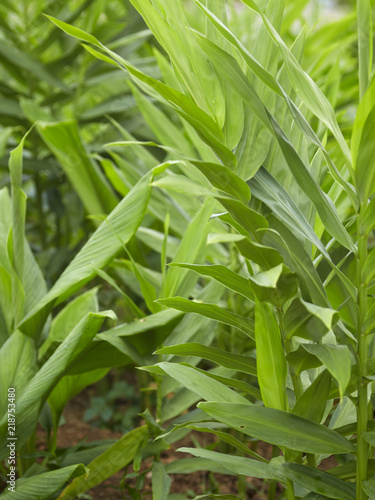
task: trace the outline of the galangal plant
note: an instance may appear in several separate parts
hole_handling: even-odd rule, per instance
[[[372,400],[372,381],[375,374],[373,333],[375,328],[373,287],[375,256],[371,238],[375,223],[375,178],[374,147],[375,82],[372,78],[372,14],[370,1],[357,1],[358,47],[349,36],[341,49],[345,61],[353,62],[352,50],[357,50],[359,64],[358,81],[341,90],[341,67],[334,65],[325,94],[301,64],[306,34],[304,28],[290,47],[284,42],[283,2],[269,0],[265,10],[255,0],[241,0],[248,19],[257,20],[260,26],[249,44],[230,30],[226,2],[187,2],[177,1],[132,0],[169,58],[158,56],[166,84],[154,79],[99,42],[95,37],[53,18],[53,22],[69,34],[84,41],[88,52],[127,71],[140,90],[159,100],[181,118],[186,136],[192,140],[197,155],[162,144],[181,164],[155,183],[159,188],[193,194],[214,200],[214,217],[230,228],[225,237],[234,244],[232,267],[214,264],[196,265],[175,260],[172,267],[197,272],[203,283],[211,279],[228,289],[228,308],[203,300],[163,295],[158,304],[215,319],[246,334],[242,353],[210,346],[205,343],[170,343],[155,353],[167,359],[144,369],[163,379],[170,389],[172,378],[193,395],[189,403],[203,399],[192,413],[184,416],[183,422],[163,437],[191,428],[211,433],[235,447],[237,454],[222,453],[198,447],[181,449],[199,458],[201,468],[214,463],[230,473],[282,483],[287,498],[367,499],[375,496],[375,469],[372,450],[375,440]],[[274,458],[268,460],[244,446],[251,437],[274,445]],[[308,54],[314,78],[321,78],[333,54]],[[228,375],[196,369],[195,358],[208,360],[232,371]],[[336,114],[335,106],[354,105],[353,94],[359,101],[354,122],[349,115]],[[288,20],[293,9],[299,12],[306,2],[288,2]],[[340,21],[337,26],[350,31],[353,15]],[[321,469],[322,460],[332,455],[338,464]],[[144,111],[149,101],[135,89]],[[186,362],[179,363],[170,356],[182,356]],[[164,495],[168,494],[169,482],[163,481]],[[130,146],[129,140],[110,147]],[[160,423],[167,400],[158,415]]]

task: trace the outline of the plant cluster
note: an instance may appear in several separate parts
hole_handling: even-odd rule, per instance
[[[171,475],[205,470],[238,476],[238,491],[230,496],[213,487],[197,498],[246,499],[248,476],[268,482],[268,498],[362,500],[375,497],[375,420],[373,414],[375,299],[375,254],[373,234],[375,227],[375,80],[373,76],[372,1],[360,0],[336,19],[322,19],[316,3],[303,0],[268,1],[130,0],[129,12],[142,17],[149,30],[119,38],[120,29],[104,29],[101,2],[83,2],[73,18],[64,12],[48,17],[52,39],[44,49],[64,65],[70,64],[63,48],[72,43],[81,73],[78,95],[62,97],[54,83],[54,103],[42,81],[22,109],[34,110],[25,117],[36,125],[9,154],[9,189],[0,190],[0,328],[0,382],[2,395],[12,386],[16,392],[18,475],[16,494],[5,491],[0,498],[75,499],[130,464],[133,469],[122,480],[123,494],[140,500],[147,474],[151,471],[153,500],[180,500],[186,496],[171,493]],[[82,243],[49,289],[25,235],[26,222],[25,167],[32,145],[41,139],[34,161],[53,155],[90,218],[92,234]],[[114,443],[80,444],[76,449],[58,450],[56,438],[64,407],[71,398],[106,375],[111,368],[135,364],[144,390],[155,392],[155,405],[146,405],[141,415],[143,422]],[[122,91],[111,78],[126,82],[126,96],[137,106],[127,118],[145,126],[141,131],[99,102],[93,116],[92,103],[103,96],[99,81],[116,100]],[[193,431],[215,435],[215,446],[179,448],[187,457],[164,465],[161,453]],[[126,311],[117,326],[114,311],[103,310],[97,284],[113,288]],[[48,432],[48,450],[35,461],[35,433],[38,422]],[[6,465],[7,422],[6,401],[0,403],[1,457]],[[252,445],[259,440],[273,447],[272,458],[261,455]],[[89,124],[74,112],[76,100],[88,106]],[[104,128],[93,117],[109,113]],[[95,93],[91,100],[81,88],[86,85]],[[74,22],[87,8],[92,13],[83,20]],[[313,25],[309,30],[304,23],[307,15]],[[59,114],[48,114],[50,104]]]

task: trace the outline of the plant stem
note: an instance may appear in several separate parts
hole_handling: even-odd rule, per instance
[[[275,500],[276,496],[277,485],[277,481],[275,480],[273,480],[269,482],[268,493],[267,500]],[[273,458],[277,457],[279,454],[279,447],[275,446],[273,446],[272,457]]]
[[[287,338],[285,334],[284,325],[284,314],[281,308],[277,308],[277,316],[280,330],[284,344],[286,354],[289,354],[293,350],[293,346],[292,339]],[[296,374],[290,366],[290,373],[292,380],[294,390],[295,394],[296,400],[301,396],[303,392],[303,388],[300,376]]]
[[[367,255],[367,235],[361,233],[361,214],[366,206],[362,204],[358,222],[358,250],[357,271],[358,293],[357,324],[358,346],[357,356],[358,358],[358,382],[357,427],[357,467],[356,476],[357,500],[367,500],[368,497],[362,488],[362,482],[368,478],[368,455],[369,451],[368,444],[364,438],[363,433],[367,431],[368,417],[368,398],[367,383],[365,379],[367,372],[367,336],[363,326],[367,310],[367,285],[363,282],[362,275],[362,271]]]
[[[276,309],[281,334],[284,344],[285,350],[287,354],[293,350],[292,340],[287,338],[285,334],[284,323],[284,314],[281,308]],[[296,400],[302,395],[303,391],[302,383],[300,377],[289,367],[293,385]],[[288,500],[295,500],[294,490],[294,486],[293,481],[287,480],[286,487],[287,485],[287,496]],[[302,454],[300,454],[298,461],[302,463]]]
[[[288,500],[295,500],[294,490],[294,486],[292,481],[288,479],[287,480],[286,484],[287,486],[287,496]]]

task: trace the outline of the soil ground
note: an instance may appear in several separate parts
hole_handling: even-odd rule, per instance
[[[59,428],[57,442],[59,449],[73,446],[84,439],[88,442],[104,439],[118,439],[123,434],[111,430],[94,427],[83,421],[83,415],[89,403],[87,392],[78,396],[68,403],[64,412],[66,423]],[[209,489],[210,481],[210,473],[204,471],[188,474],[172,474],[171,493],[177,493],[194,496],[202,494]],[[95,500],[123,500],[132,497],[122,494],[119,485],[124,473],[123,469],[100,485],[86,492]],[[262,481],[254,478],[247,478],[249,483],[247,490],[247,499],[256,500],[263,500],[267,498],[268,485]],[[164,451],[161,455],[161,462],[168,463],[188,455],[176,451],[180,446],[194,447],[191,437],[187,436],[182,440],[173,444],[169,450]],[[237,494],[237,479],[233,476],[214,473],[214,479],[219,486],[221,494]],[[152,496],[151,489],[151,473],[146,474],[146,480],[141,492],[143,500],[151,500]],[[196,437],[204,446],[215,441],[215,436],[201,433],[197,433]],[[263,443],[259,443],[258,452],[270,459],[271,447]],[[38,447],[42,448],[45,442],[44,432],[39,431]],[[143,471],[152,462],[143,464]],[[130,468],[126,472],[131,472]],[[130,485],[135,487],[135,483]]]

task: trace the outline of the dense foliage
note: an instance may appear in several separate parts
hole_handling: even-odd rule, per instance
[[[132,465],[122,482],[124,498],[141,499],[151,457],[153,500],[188,498],[170,492],[172,474],[204,470],[238,476],[238,492],[222,495],[218,484],[197,498],[246,499],[247,476],[268,482],[268,498],[362,500],[375,497],[375,421],[373,414],[375,299],[375,254],[373,234],[375,227],[375,177],[374,150],[375,82],[373,78],[372,1],[339,5],[331,17],[318,3],[304,0],[235,1],[131,0],[127,2],[86,1],[50,4],[35,1],[18,6],[2,3],[1,33],[6,45],[0,52],[4,72],[0,83],[1,119],[0,262],[0,412],[1,470],[5,482],[9,471],[9,418],[16,420],[17,478],[15,493],[6,489],[1,498],[75,499],[128,465]],[[112,368],[135,366],[142,389],[155,393],[143,407],[142,422],[116,442],[83,443],[61,451],[55,441],[66,403],[88,386],[104,378]],[[160,454],[192,431],[216,435],[215,446],[181,448],[187,457],[164,465]],[[38,423],[48,432],[47,452],[36,453],[35,438]],[[260,440],[273,447],[272,458],[259,455],[249,444]],[[15,410],[9,413],[6,396],[10,387],[15,389]]]

